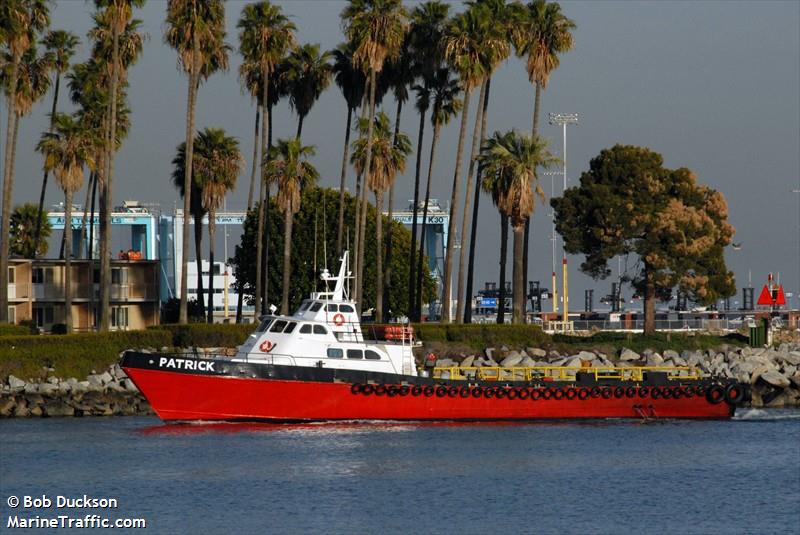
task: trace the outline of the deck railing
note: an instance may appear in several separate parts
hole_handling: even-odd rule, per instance
[[[679,366],[614,367],[573,367],[551,366],[523,367],[465,367],[453,366],[451,367],[433,367],[433,378],[440,379],[495,381],[532,381],[536,380],[553,381],[575,381],[578,373],[587,373],[593,375],[596,380],[624,380],[642,382],[647,372],[657,372],[666,373],[669,380],[684,380],[699,379],[702,373],[697,367]]]

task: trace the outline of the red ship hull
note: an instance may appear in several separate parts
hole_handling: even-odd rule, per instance
[[[698,395],[675,397],[640,397],[638,387],[636,396],[588,396],[583,399],[577,396],[545,399],[532,394],[535,389],[541,393],[554,388],[494,387],[494,391],[505,390],[501,396],[473,396],[474,387],[462,385],[445,394],[441,391],[427,395],[407,389],[393,395],[381,390],[366,393],[346,382],[237,377],[228,375],[209,375],[125,366],[125,371],[147,398],[155,412],[163,421],[195,420],[270,421],[373,420],[432,420],[451,421],[620,418],[695,418],[719,419],[732,417],[735,406],[725,401],[710,402],[707,396]],[[563,392],[573,387],[565,386]]]

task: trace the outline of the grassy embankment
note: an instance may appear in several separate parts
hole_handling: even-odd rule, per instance
[[[99,373],[116,361],[120,352],[130,348],[233,347],[242,343],[253,329],[253,325],[218,325],[193,324],[185,326],[165,325],[143,331],[103,333],[86,333],[66,335],[29,335],[25,329],[3,327],[0,331],[0,382],[10,374],[27,379],[47,376],[47,368],[54,369],[49,373],[64,378],[69,377],[84,378],[94,370]],[[423,324],[415,326],[417,335],[425,342],[425,351],[432,350],[441,356],[476,353],[487,347],[506,347],[513,348],[537,347],[556,350],[562,353],[573,353],[583,349],[598,350],[610,355],[626,347],[638,352],[649,349],[661,352],[669,348],[679,352],[685,349],[700,350],[714,348],[724,344],[744,345],[745,339],[739,335],[720,336],[693,334],[659,333],[652,336],[622,333],[598,333],[589,337],[557,335],[551,336],[532,325],[453,325]],[[369,325],[363,328],[368,335]]]

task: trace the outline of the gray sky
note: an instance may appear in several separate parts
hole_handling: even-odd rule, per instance
[[[568,185],[574,185],[591,158],[616,143],[646,146],[662,154],[668,167],[690,167],[702,182],[723,192],[729,203],[730,220],[738,231],[733,241],[742,243],[741,251],[727,251],[728,265],[737,275],[737,287],[747,286],[749,269],[757,289],[770,271],[779,273],[788,292],[800,291],[800,192],[800,143],[800,2],[701,2],[563,1],[563,12],[576,22],[575,49],[565,55],[542,97],[542,134],[550,139],[553,152],[561,153],[561,130],[547,124],[547,112],[579,113],[581,123],[568,129]],[[127,198],[160,203],[167,210],[179,199],[168,178],[176,145],[184,139],[187,81],[176,68],[176,53],[162,43],[166,2],[151,0],[137,14],[150,37],[141,59],[130,72],[131,132],[116,160],[115,203]],[[197,127],[220,126],[239,138],[248,161],[252,150],[253,102],[242,94],[236,74],[240,59],[234,52],[229,73],[215,75],[201,87],[197,107]],[[338,187],[346,108],[338,89],[332,83],[305,120],[303,142],[317,146],[316,164],[324,186]],[[489,117],[489,130],[530,129],[534,94],[521,61],[512,57],[499,69],[493,81]],[[51,94],[21,123],[16,165],[14,204],[38,199],[42,160],[33,147],[47,123]],[[297,24],[299,42],[317,42],[330,49],[343,40],[339,17],[344,1],[297,0],[278,2]],[[489,201],[481,203],[476,289],[486,280],[497,280],[498,214]],[[89,52],[86,35],[91,23],[92,2],[58,1],[52,13],[52,26],[79,34],[83,42],[75,61],[83,61]],[[537,207],[531,251],[531,276],[549,286],[551,259],[548,207]],[[443,200],[450,198],[459,121],[453,121],[444,131],[438,153],[433,196]],[[578,273],[579,257],[572,261],[570,309],[583,309],[583,288],[596,287],[595,303],[612,282],[594,282]],[[296,119],[285,100],[275,111],[275,137],[295,135]],[[245,1],[229,1],[226,5],[229,44],[238,49],[235,25]],[[230,209],[245,207],[249,174],[245,172],[227,203]],[[409,105],[403,113],[402,127],[416,148],[418,117]],[[396,200],[413,197],[413,160],[406,175],[398,178]],[[48,190],[48,205],[64,199],[54,186]],[[394,118],[395,103],[387,97],[386,112]],[[544,177],[545,190],[550,194],[550,177]],[[422,166],[427,164],[429,132]],[[69,107],[63,92],[61,110]],[[2,112],[3,144],[6,114]]]

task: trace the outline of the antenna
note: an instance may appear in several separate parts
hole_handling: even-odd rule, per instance
[[[318,210],[315,206],[314,231],[314,250],[313,267],[313,271],[314,289],[316,293],[317,287],[317,280],[316,282],[317,274],[317,220]]]
[[[326,217],[326,199],[323,194],[323,253],[324,267],[327,271],[327,243],[326,222],[327,218]]]

